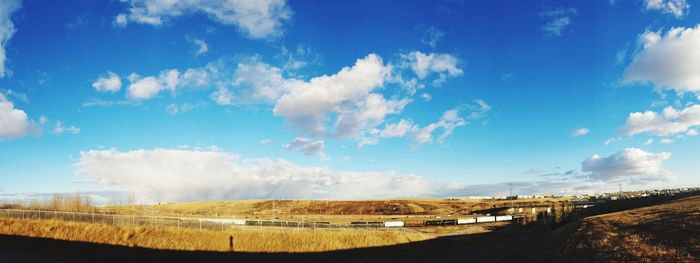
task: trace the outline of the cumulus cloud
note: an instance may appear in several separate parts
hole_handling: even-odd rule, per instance
[[[16,31],[15,26],[11,18],[14,12],[18,10],[21,6],[21,0],[5,0],[0,2],[0,78],[5,76],[7,73],[6,64],[7,56],[6,51],[6,47],[9,41],[12,37]]]
[[[283,25],[291,18],[292,12],[286,4],[285,0],[262,0],[258,1],[238,0],[195,0],[181,1],[159,0],[125,0],[129,5],[128,12],[120,14],[115,17],[114,24],[121,27],[125,26],[130,22],[159,26],[173,18],[199,13],[205,14],[214,21],[226,25],[234,25],[248,37],[254,39],[260,39],[281,36],[283,32]]]
[[[571,17],[577,15],[578,13],[577,9],[573,8],[566,8],[560,7],[558,8],[544,11],[539,13],[540,17],[549,21],[540,28],[544,32],[544,37],[561,36],[562,32],[571,24]]]
[[[308,81],[300,81],[292,82],[287,85],[288,92],[281,96],[277,101],[273,110],[274,115],[284,117],[287,122],[306,134],[316,136],[334,133],[328,131],[325,124],[330,113],[341,115],[336,123],[335,133],[343,137],[349,137],[354,134],[344,129],[344,119],[351,118],[354,110],[359,108],[361,121],[369,121],[381,119],[386,115],[394,111],[401,103],[394,101],[387,101],[380,95],[371,92],[383,86],[391,70],[389,66],[385,66],[381,58],[373,53],[364,58],[358,59],[353,67],[345,67],[335,74],[316,77]],[[369,108],[363,112],[361,108],[370,104],[377,105],[382,109]]]
[[[662,90],[666,89],[673,90],[681,95],[688,92],[700,95],[700,52],[697,52],[697,48],[700,44],[700,24],[693,28],[671,28],[666,34],[648,31],[639,36],[639,50],[625,70],[622,81],[627,84],[634,83],[651,83],[658,89]]]
[[[672,154],[667,152],[655,153],[649,153],[637,148],[627,148],[607,157],[602,157],[596,154],[588,158],[581,163],[582,171],[586,172],[590,179],[602,181],[616,181],[630,179],[635,179],[644,181],[665,180],[674,178],[669,171],[661,169],[662,162],[670,158]]]
[[[0,92],[0,140],[9,140],[25,136],[31,132],[31,122],[29,119],[27,114],[22,110],[15,108],[14,104],[10,101]]]
[[[283,76],[281,69],[262,62],[257,57],[253,57],[237,64],[234,76],[234,85],[250,93],[243,96],[247,100],[254,102],[266,102],[271,103],[276,101],[288,90],[288,86],[297,81],[292,79],[288,79]]]
[[[445,81],[449,77],[454,77],[462,75],[463,71],[458,67],[459,61],[457,58],[449,54],[430,53],[426,54],[419,51],[413,51],[409,53],[400,55],[404,61],[402,64],[411,68],[418,78],[419,79],[424,79],[432,74],[436,74],[438,78],[433,81],[433,84],[438,85]]]
[[[291,151],[296,151],[308,156],[313,155],[320,154],[318,155],[324,156],[323,151],[325,147],[324,141],[320,140],[314,140],[306,138],[300,137],[296,137],[290,143],[285,145],[284,148]]]
[[[99,92],[116,92],[121,89],[122,83],[120,78],[115,72],[108,71],[107,75],[98,77],[96,81],[92,83],[92,87]]]
[[[149,76],[143,77],[135,73],[130,74],[128,77],[130,84],[127,89],[127,96],[132,99],[143,100],[151,99],[156,96],[162,91],[166,90],[174,93],[178,88],[187,87],[202,87],[210,84],[210,72],[217,70],[215,65],[210,64],[202,68],[192,68],[188,69],[183,73],[176,69],[162,70],[158,76]]]
[[[233,94],[226,87],[220,86],[217,90],[211,93],[210,97],[216,104],[221,105],[232,105],[234,101]]]
[[[676,17],[681,17],[685,15],[690,6],[685,0],[645,0],[645,8],[648,10],[655,10],[674,15]]]
[[[667,136],[690,132],[691,128],[695,127],[700,125],[700,105],[691,105],[681,110],[677,110],[672,107],[668,107],[659,113],[651,111],[639,112],[630,113],[624,126],[618,131],[625,135],[632,136],[637,134],[646,133],[661,136]]]
[[[432,182],[411,174],[401,175],[391,172],[352,172],[332,171],[326,168],[300,166],[285,160],[259,159],[246,159],[228,152],[167,149],[121,151],[113,150],[92,150],[81,152],[79,161],[75,165],[77,175],[96,180],[98,183],[135,191],[139,199],[148,202],[237,199],[286,198],[305,198],[358,199],[392,197],[429,196],[446,192],[450,187]]]
[[[586,135],[591,131],[587,128],[580,128],[571,132],[570,136],[575,137],[584,136],[582,135]]]
[[[443,82],[446,78],[461,75],[462,71],[458,66],[458,59],[448,54],[426,54],[416,51],[400,56],[399,68],[390,63],[385,63],[381,57],[375,54],[370,54],[355,61],[354,65],[343,68],[333,74],[312,77],[307,80],[295,75],[287,70],[265,63],[257,56],[237,59],[234,67],[229,60],[219,60],[208,64],[204,67],[187,69],[184,73],[176,69],[162,70],[159,75],[143,77],[133,72],[128,78],[130,84],[127,88],[127,97],[137,102],[153,98],[166,91],[175,94],[183,87],[189,86],[198,87],[211,86],[216,87],[210,94],[210,99],[219,105],[269,104],[273,106],[272,111],[274,115],[283,118],[286,123],[298,131],[300,136],[315,139],[342,138],[363,141],[369,137],[380,138],[375,136],[371,136],[370,132],[385,123],[388,116],[401,114],[406,106],[413,101],[412,96],[416,93],[405,94],[400,87],[408,82],[421,80],[436,76],[434,81]],[[467,120],[479,118],[482,113],[491,109],[484,101],[475,101],[476,109],[470,109],[469,115],[462,117]],[[425,129],[423,135],[431,134],[433,130],[444,128],[450,133],[454,126],[443,121]],[[415,75],[410,81],[401,81],[400,72]],[[431,96],[424,92],[423,99],[429,100]],[[175,112],[175,106],[169,106],[168,111]],[[302,48],[302,54],[309,54],[308,49]]]

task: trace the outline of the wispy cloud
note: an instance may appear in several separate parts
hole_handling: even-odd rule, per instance
[[[542,19],[546,19],[547,22],[540,28],[543,32],[543,36],[546,37],[561,36],[564,31],[571,23],[572,17],[578,14],[577,8],[569,8],[559,7],[554,9],[550,9],[540,12],[539,15]]]

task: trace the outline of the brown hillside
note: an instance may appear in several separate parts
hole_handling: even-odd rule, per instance
[[[620,212],[590,217],[574,222],[543,236],[520,251],[508,256],[504,261],[527,259],[529,261],[563,262],[697,262],[700,258],[700,196],[696,196],[658,205]]]

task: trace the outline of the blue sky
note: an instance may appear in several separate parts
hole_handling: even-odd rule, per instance
[[[628,189],[687,186],[697,186],[700,182],[694,162],[700,150],[700,11],[693,2],[682,0],[594,1],[419,1],[402,3],[369,1],[338,2],[320,1],[183,1],[175,4],[160,0],[84,1],[56,3],[11,0],[0,4],[0,101],[0,191],[6,200],[27,194],[79,191],[106,191],[135,192],[144,202],[240,198],[356,198],[506,194],[510,183],[519,194],[571,194],[616,190],[621,183]]]

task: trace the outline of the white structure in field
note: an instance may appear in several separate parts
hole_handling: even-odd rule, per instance
[[[487,222],[494,222],[496,221],[496,217],[494,216],[487,216],[485,217],[477,217],[476,219],[478,223]]]
[[[457,220],[457,224],[471,224],[476,223],[476,218],[468,218],[466,219],[459,219]]]
[[[496,221],[510,221],[514,218],[512,216],[508,215],[504,216],[496,216]]]
[[[387,221],[385,222],[384,223],[385,227],[402,227],[404,226],[404,222],[402,221]]]

